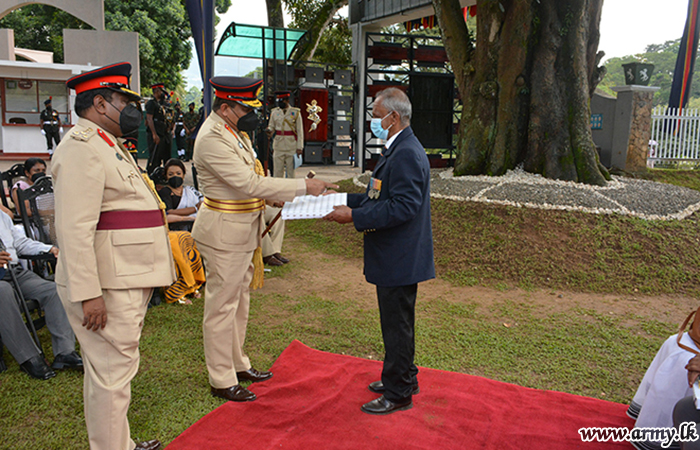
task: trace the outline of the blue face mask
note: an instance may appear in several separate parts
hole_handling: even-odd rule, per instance
[[[391,112],[382,118],[372,118],[370,123],[370,127],[373,134],[378,138],[385,141],[388,139],[388,129],[384,129],[381,124],[383,120],[391,114]],[[392,124],[389,128],[391,128]]]

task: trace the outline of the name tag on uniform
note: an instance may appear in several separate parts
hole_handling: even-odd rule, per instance
[[[381,191],[382,180],[373,177],[370,179],[369,186],[368,197],[371,199],[378,199],[380,195]]]

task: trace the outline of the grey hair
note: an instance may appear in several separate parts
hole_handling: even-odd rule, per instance
[[[394,111],[398,113],[400,117],[402,125],[410,125],[410,122],[412,114],[412,106],[409,98],[402,90],[395,88],[389,88],[379,92],[375,98],[375,102],[381,99],[382,100],[382,104],[389,112]]]

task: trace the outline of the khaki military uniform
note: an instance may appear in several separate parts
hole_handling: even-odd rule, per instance
[[[80,343],[85,369],[84,396],[86,421],[91,449],[129,450],[136,447],[130,436],[127,414],[130,401],[130,382],[137,372],[139,364],[139,339],[152,288],[170,285],[175,279],[174,265],[169,244],[166,226],[126,229],[97,229],[103,213],[111,211],[152,211],[160,209],[157,195],[145,181],[131,155],[115,137],[87,119],[80,118],[73,130],[59,145],[52,161],[55,195],[57,236],[60,250],[56,275],[58,291],[72,327]],[[94,332],[82,326],[83,316],[82,301],[103,296],[107,312],[107,323],[104,329]]]
[[[197,216],[192,233],[205,263],[206,273],[205,303],[203,324],[205,357],[211,386],[220,390],[239,384],[236,373],[250,369],[252,365],[243,350],[249,309],[249,285],[253,276],[252,254],[261,244],[261,235],[264,230],[262,199],[277,201],[290,201],[296,196],[306,194],[304,179],[284,180],[257,175],[255,171],[255,155],[248,136],[233,131],[215,111],[204,122],[195,141],[194,164],[197,170],[200,190],[205,195],[205,200]]]
[[[283,219],[279,218],[271,228],[262,240],[262,253],[263,257],[271,256],[277,253],[281,253],[284,238],[285,226],[285,222]],[[264,213],[264,220],[267,225],[266,226],[270,224],[281,210],[281,208],[267,206]]]
[[[285,169],[288,178],[295,178],[294,160],[294,156],[298,150],[303,150],[304,146],[304,137],[303,122],[300,109],[291,106],[284,110],[278,107],[272,109],[268,128],[276,132],[273,143],[274,157],[274,177],[283,178],[285,175]]]

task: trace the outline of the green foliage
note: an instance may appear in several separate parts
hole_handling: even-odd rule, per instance
[[[633,62],[641,62],[654,64],[655,68],[650,82],[650,86],[656,86],[662,89],[654,95],[654,106],[667,105],[670,95],[676,61],[680,45],[680,39],[658,44],[647,45],[646,52],[635,55],[608,59],[605,64],[608,73],[598,87],[614,96],[611,87],[625,85],[624,75],[622,65]],[[700,73],[696,70],[693,77],[689,107],[700,107]],[[695,67],[700,67],[697,63]]]
[[[133,0],[126,2],[119,0],[105,0],[105,29],[113,31],[139,32],[140,76],[144,94],[148,90],[147,87],[156,82],[164,82],[170,90],[183,85],[181,71],[187,69],[193,54],[188,40],[191,36],[189,21],[184,6],[184,0]],[[16,46],[24,48],[54,52],[54,61],[61,64],[64,60],[62,33],[63,28],[76,29],[92,29],[88,25],[68,13],[50,6],[32,4],[22,7],[0,20],[0,27],[14,29]],[[231,0],[216,0],[216,12],[225,13],[231,5]]]
[[[349,29],[347,18],[337,15],[338,10],[347,5],[349,0],[285,0],[286,7],[293,19],[288,27],[308,30],[311,41],[303,54],[295,54],[294,58],[300,60],[308,59],[311,51],[318,40],[318,46],[311,60],[315,61],[342,64],[348,64],[351,60],[351,33]]]
[[[352,62],[352,33],[349,27],[347,18],[342,18],[336,17],[331,22],[322,35],[313,59],[320,62],[350,65]]]
[[[188,42],[191,32],[183,3],[179,0],[138,0],[127,2],[119,0],[105,0],[105,20],[107,29],[118,31],[134,31],[139,33],[139,45],[142,92],[148,92],[147,87],[156,82],[163,82],[169,90],[182,84],[181,71],[187,69],[192,56],[192,50]]]

